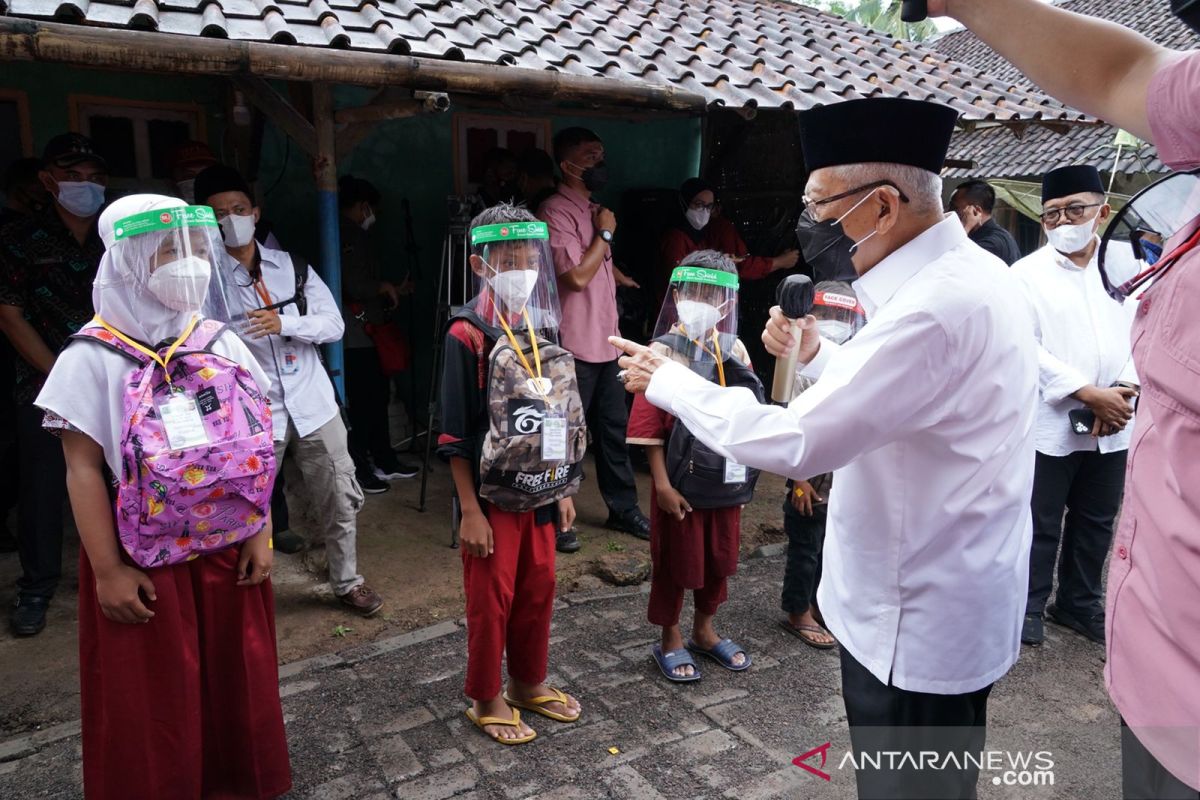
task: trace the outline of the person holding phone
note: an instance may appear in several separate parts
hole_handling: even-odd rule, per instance
[[[1035,647],[1044,641],[1043,615],[1097,643],[1105,642],[1102,573],[1121,499],[1138,380],[1132,363],[1129,333],[1136,306],[1120,304],[1106,294],[1098,268],[1099,230],[1110,214],[1099,172],[1090,165],[1057,168],[1044,176],[1042,224],[1050,243],[1013,265],[1013,274],[1024,291],[1034,322],[1038,344],[1040,399],[1036,427],[1036,462],[1032,506],[1034,530],[1030,562],[1030,585],[1021,642]],[[1055,604],[1048,605],[1057,560],[1058,584]]]

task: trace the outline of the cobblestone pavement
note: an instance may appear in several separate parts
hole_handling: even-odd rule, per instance
[[[282,668],[281,683],[296,786],[288,798],[458,800],[585,800],[589,798],[701,799],[854,798],[853,768],[837,769],[849,746],[839,685],[837,654],[810,649],[778,627],[778,582],[783,560],[775,556],[747,561],[731,586],[731,600],[718,617],[719,630],[747,647],[754,659],[753,669],[735,675],[703,662],[704,679],[693,685],[666,684],[647,653],[656,633],[644,620],[645,595],[638,590],[567,596],[557,606],[551,649],[551,682],[577,694],[586,708],[583,722],[566,726],[529,714],[541,738],[529,745],[509,749],[487,741],[463,716],[464,629],[454,621]],[[1102,649],[1049,624],[1044,647],[1025,651],[1019,664],[994,690],[989,710],[989,748],[1051,752],[1054,763],[1053,787],[996,787],[1002,773],[985,771],[980,782],[981,798],[1083,798],[1101,800],[1119,797],[1119,744],[1116,718],[1102,686]],[[77,722],[0,744],[0,799],[80,797],[80,749]],[[829,742],[828,782],[792,764],[793,758]]]

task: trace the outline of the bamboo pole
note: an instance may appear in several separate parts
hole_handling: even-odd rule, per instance
[[[515,94],[596,105],[614,105],[704,113],[708,103],[704,96],[674,87],[503,66],[300,46],[289,46],[84,26],[0,17],[0,61],[36,61],[132,71],[218,76],[251,75],[266,79],[374,86],[403,86],[411,89],[489,95]]]

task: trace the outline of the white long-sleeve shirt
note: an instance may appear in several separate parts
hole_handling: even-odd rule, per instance
[[[270,398],[275,440],[285,439],[289,418],[302,438],[313,433],[339,413],[332,383],[319,359],[315,346],[342,339],[344,322],[330,291],[310,265],[305,285],[308,312],[302,317],[293,303],[280,310],[281,333],[256,339],[244,335],[243,340],[270,378]],[[221,261],[222,275],[235,324],[249,311],[268,305],[255,287],[245,267],[226,253]],[[266,290],[272,304],[295,296],[295,272],[289,254],[259,246],[261,270]]]
[[[1121,433],[1097,439],[1072,432],[1068,412],[1085,406],[1070,395],[1089,384],[1105,389],[1117,380],[1138,383],[1131,355],[1130,333],[1137,303],[1118,304],[1104,290],[1096,256],[1082,269],[1048,245],[1015,263],[1012,268],[1033,315],[1038,347],[1040,394],[1035,437],[1037,452],[1058,457],[1081,451],[1117,452],[1128,449],[1134,425],[1132,420]]]
[[[717,387],[673,362],[655,371],[646,399],[676,416],[705,444],[740,463],[797,479],[836,470],[831,494],[819,602],[827,624],[842,645],[879,680],[907,690],[944,694],[967,693],[993,683],[1016,662],[1026,596],[1031,529],[1029,509],[1034,468],[1033,423],[1037,397],[1037,356],[1019,292],[1004,263],[969,241],[958,220],[951,215],[870,269],[855,285],[869,322],[853,339],[840,347],[826,340],[804,374],[819,375],[817,383],[784,408],[759,405],[747,389]]]

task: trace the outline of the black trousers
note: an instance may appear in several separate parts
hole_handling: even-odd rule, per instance
[[[1141,743],[1122,719],[1121,724],[1122,750],[1122,779],[1124,800],[1200,800],[1200,791],[1186,785],[1166,769]]]
[[[609,510],[616,513],[627,511],[637,506],[637,488],[626,442],[628,416],[625,401],[626,390],[617,379],[619,368],[616,360],[600,363],[576,360],[576,374],[582,403],[592,437],[592,449],[595,456],[598,483],[601,494]]]
[[[276,465],[276,477],[271,500],[272,526],[274,535],[290,530],[289,510],[286,495],[285,477],[282,459]]]
[[[1102,613],[1104,605],[1101,577],[1104,563],[1112,541],[1114,522],[1123,493],[1127,451],[1104,454],[1094,451],[1058,457],[1037,453],[1032,501],[1033,535],[1030,562],[1030,576],[1026,614],[1043,614],[1051,592],[1056,558],[1061,538],[1061,555],[1058,559],[1058,584],[1056,606],[1083,618]]]
[[[66,498],[66,471],[61,441],[41,428],[45,412],[31,404],[19,406],[17,413],[17,430],[20,494],[18,501],[18,548],[23,574],[16,584],[20,595],[49,598],[53,596],[61,577],[63,540],[63,505]]]
[[[859,800],[958,800],[975,798],[979,763],[986,739],[986,708],[991,686],[967,694],[941,695],[908,691],[880,682],[843,647],[841,651],[842,688],[856,761],[856,779]],[[902,757],[888,754],[910,753],[917,764],[921,763],[923,753],[938,753],[938,763],[943,769],[912,769]],[[971,754],[974,763],[969,763],[964,754]]]
[[[381,468],[393,468],[396,458],[391,446],[388,412],[391,385],[383,373],[375,347],[345,349],[344,353],[345,365],[345,383],[349,424],[349,448],[357,470],[370,472],[369,457]]]
[[[783,504],[784,528],[788,538],[788,544],[780,608],[787,614],[801,614],[816,603],[816,596],[821,574],[821,561],[827,518],[827,504],[813,505],[813,516],[804,516],[792,506],[790,487]]]

